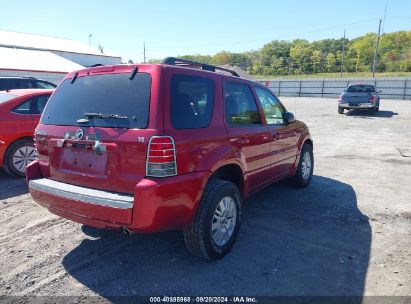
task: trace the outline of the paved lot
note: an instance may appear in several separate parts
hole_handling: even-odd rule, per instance
[[[220,261],[212,263],[195,258],[186,252],[180,232],[174,231],[151,235],[137,235],[127,238],[119,233],[93,230],[57,217],[35,204],[28,195],[24,180],[13,179],[0,172],[0,295],[98,295],[110,300],[115,295],[357,295],[411,295],[411,101],[381,101],[381,112],[375,115],[359,112],[351,112],[346,115],[338,115],[335,99],[283,98],[285,104],[297,117],[307,123],[313,135],[316,161],[315,174],[310,187],[298,191],[283,183],[275,184],[249,199],[244,211],[244,219],[237,243],[230,254]]]

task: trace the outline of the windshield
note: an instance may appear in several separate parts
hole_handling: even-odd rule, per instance
[[[374,86],[370,85],[356,85],[348,87],[347,92],[374,92],[375,90]]]
[[[0,93],[0,104],[8,101],[12,99],[17,97],[17,95],[15,95],[7,93]]]
[[[41,124],[56,125],[79,125],[78,120],[86,118],[85,114],[90,113],[115,114],[125,119],[118,119],[109,116],[89,119],[89,124],[99,127],[128,128],[146,128],[148,122],[150,97],[151,79],[150,75],[145,73],[139,73],[130,81],[128,72],[120,74],[107,74],[83,77],[79,77],[71,84],[72,79],[65,80],[57,89],[50,99],[43,113],[41,120]]]

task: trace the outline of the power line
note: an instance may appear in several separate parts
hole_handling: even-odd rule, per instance
[[[290,34],[282,36],[277,37],[273,39],[273,37],[267,38],[262,38],[250,40],[235,41],[229,42],[208,44],[194,45],[180,45],[178,46],[186,48],[191,47],[195,48],[198,47],[218,46],[227,45],[238,44],[254,42],[263,41],[265,41],[269,39],[278,40],[291,37],[297,37],[305,35],[319,32],[323,31],[327,31],[333,29],[355,25],[372,22],[373,21],[378,20],[378,18],[374,18],[372,19],[364,20],[351,23],[347,24],[328,27],[306,32]],[[153,50],[160,49],[164,49],[172,47],[172,45],[162,46],[157,46],[153,45]]]

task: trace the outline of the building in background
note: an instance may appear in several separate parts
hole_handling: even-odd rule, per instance
[[[72,40],[46,36],[0,30],[0,76],[23,76],[40,78],[57,84],[67,73],[79,69],[96,65],[109,65],[121,63],[121,57],[104,52],[104,53],[93,47],[84,43]]]

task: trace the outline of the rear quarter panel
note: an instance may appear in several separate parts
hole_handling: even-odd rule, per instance
[[[10,111],[23,102],[31,97],[35,96],[37,94],[31,94],[26,96],[17,98],[5,103],[0,106],[0,166],[2,166],[4,162],[4,157],[7,150],[10,145],[17,140],[22,138],[27,137],[33,138],[34,132],[35,127],[38,122],[33,122],[32,118],[30,114],[17,114]]]

